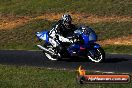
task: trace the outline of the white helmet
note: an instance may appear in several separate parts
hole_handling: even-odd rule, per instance
[[[62,20],[64,25],[67,25],[71,24],[72,19],[70,15],[69,14],[65,14],[63,15],[62,16]]]

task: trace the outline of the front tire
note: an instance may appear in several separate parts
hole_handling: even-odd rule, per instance
[[[105,59],[105,54],[104,50],[100,47],[101,48],[94,49],[89,51],[88,58],[93,62],[100,63],[104,61]]]

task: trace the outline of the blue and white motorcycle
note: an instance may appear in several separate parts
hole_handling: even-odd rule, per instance
[[[42,49],[46,57],[51,60],[60,60],[65,57],[80,56],[78,57],[82,56],[85,57],[89,59],[93,62],[98,62],[96,63],[103,62],[105,58],[105,53],[104,51],[99,44],[95,43],[97,41],[97,37],[96,33],[92,29],[88,27],[84,28],[81,26],[76,30],[73,32],[75,33],[67,37],[69,39],[73,41],[72,43],[60,43],[60,47],[58,48],[52,48],[54,47],[50,44],[49,39],[50,35],[49,37],[49,31],[37,32],[36,34],[38,38],[38,39],[46,41],[44,42],[46,43],[42,46],[43,45],[36,45],[41,49]]]

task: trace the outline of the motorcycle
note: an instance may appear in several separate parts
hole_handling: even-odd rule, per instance
[[[60,46],[55,48],[49,43],[49,39],[50,35],[49,36],[49,31],[37,32],[36,35],[37,36],[39,40],[44,40],[45,42],[43,46],[41,45],[36,45],[41,49],[42,49],[46,57],[51,60],[60,60],[65,57],[80,56],[86,57],[87,58],[93,62],[95,62],[99,63],[104,61],[105,59],[105,53],[103,49],[100,45],[96,43],[97,39],[97,36],[94,30],[93,29],[88,27],[84,28],[81,26],[76,30],[75,30],[73,34],[67,37],[68,39],[74,41],[71,43],[60,43]],[[59,38],[58,39],[59,41]]]

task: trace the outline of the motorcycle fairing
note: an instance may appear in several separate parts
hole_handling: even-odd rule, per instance
[[[47,43],[49,40],[49,38],[48,31],[45,31],[41,32],[37,32],[36,34],[39,40],[40,39],[45,40]]]

